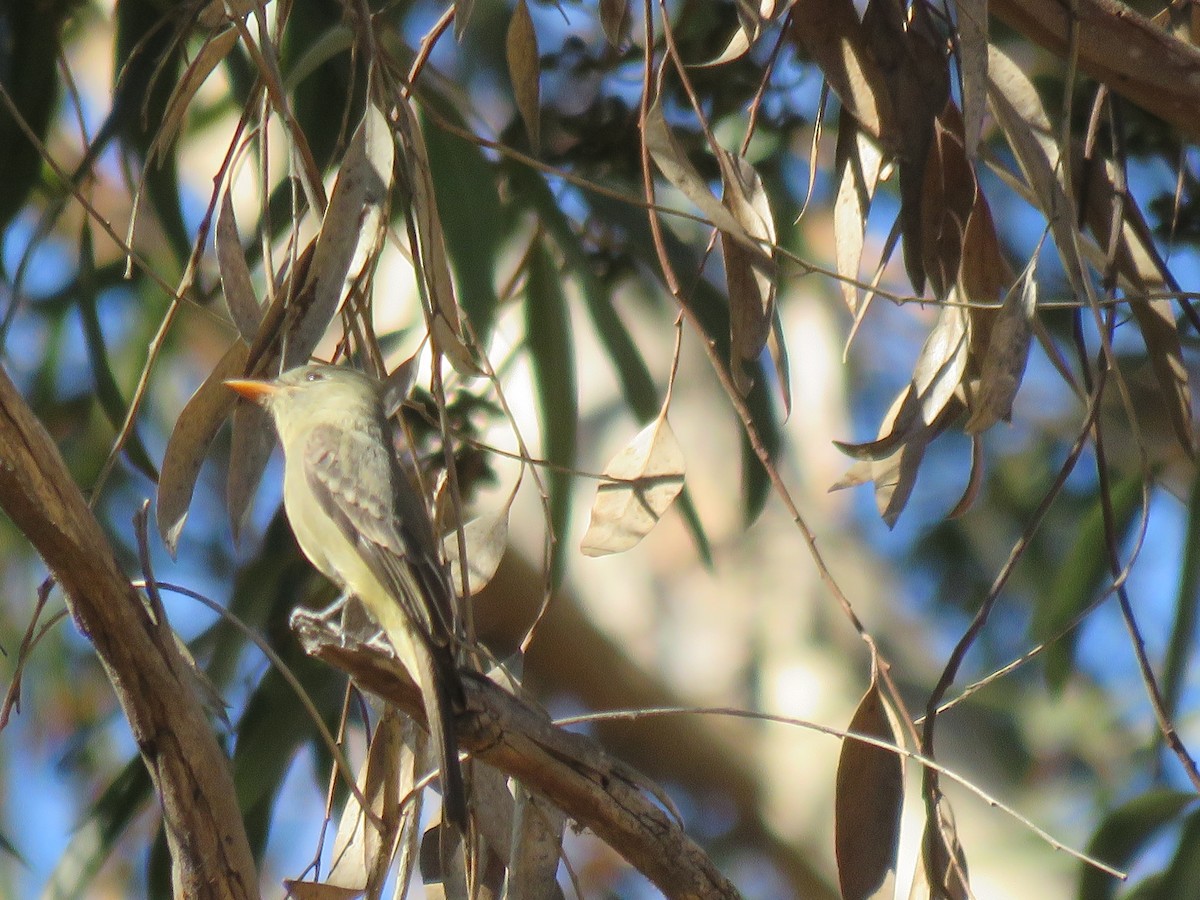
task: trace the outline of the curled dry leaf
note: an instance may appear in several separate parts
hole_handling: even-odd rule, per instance
[[[540,59],[535,29],[526,1],[519,0],[511,16],[506,36],[506,59],[518,111],[524,123],[533,153],[537,154],[540,149]]]
[[[898,753],[848,737],[843,740],[836,780],[835,811],[835,845],[840,889],[845,900],[893,897],[904,787],[902,758]],[[877,679],[873,678],[848,727],[849,731],[899,745],[900,738],[886,707]]]
[[[609,462],[603,473],[607,479],[599,484],[588,528],[582,540],[581,549],[586,556],[601,556],[625,551],[636,545],[658,522],[682,489],[684,481],[684,461],[682,452],[665,416],[665,412],[649,424]]]
[[[969,900],[972,896],[968,881],[968,872],[965,854],[957,835],[957,831],[949,801],[943,796],[939,796],[935,805],[936,816],[927,819],[922,842],[922,855],[923,865],[916,866],[913,889],[909,896],[916,897],[926,896],[944,898],[948,900]]]
[[[215,229],[214,241],[224,297],[232,319],[246,345],[252,342],[262,320],[262,308],[254,290],[250,271],[245,259],[231,198],[231,184],[228,184],[223,194]]]
[[[733,34],[723,50],[713,59],[699,65],[698,67],[712,67],[733,61],[744,55],[757,40],[762,32],[763,24],[774,15],[776,8],[776,0],[759,0],[757,7],[749,0],[741,0],[737,7],[739,27]]]
[[[406,815],[412,815],[412,810],[400,804],[401,786],[405,795],[414,785],[416,764],[414,754],[403,739],[403,730],[407,724],[397,712],[389,711],[381,720],[372,737],[366,758],[357,778],[359,790],[370,805],[370,811],[384,825],[385,833],[381,834],[376,824],[370,820],[357,799],[352,795],[348,797],[340,818],[331,857],[332,866],[325,880],[328,885],[364,890],[371,896],[378,896],[390,867],[395,838]]]
[[[468,572],[468,584],[464,587],[461,575],[461,556],[459,550],[459,533],[457,529],[450,531],[443,540],[444,551],[451,570],[452,582],[461,595],[466,596],[468,588],[471,596],[487,585],[496,573],[508,545],[508,527],[509,507],[505,506],[499,512],[478,517],[466,523],[462,529],[467,550]]]
[[[1086,199],[1084,214],[1089,227],[1102,247],[1108,248],[1122,285],[1136,293],[1167,290],[1179,291],[1179,286],[1154,246],[1150,228],[1134,200],[1115,186],[1116,172],[1114,162],[1094,161],[1085,167],[1089,180],[1082,194]],[[1168,416],[1176,438],[1189,458],[1195,455],[1190,382],[1171,302],[1167,300],[1133,301],[1130,306],[1141,331],[1161,394],[1161,406]]]
[[[753,380],[746,372],[746,365],[757,361],[771,333],[775,310],[777,272],[773,253],[750,251],[726,235],[722,235],[722,244],[730,308],[731,338],[731,370],[735,383],[744,396],[752,388]],[[774,247],[776,235],[774,221],[762,180],[751,164],[743,158],[720,151],[725,203],[746,232],[768,247]]]
[[[978,388],[971,401],[972,414],[965,426],[966,433],[974,435],[983,432],[1001,420],[1010,421],[1013,402],[1021,383],[1029,355],[1036,302],[1035,258],[1027,267],[1020,280],[1009,291],[992,325],[989,342],[982,364]]]

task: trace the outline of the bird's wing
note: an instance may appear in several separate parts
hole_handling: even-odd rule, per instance
[[[387,436],[381,428],[365,432],[318,425],[304,444],[304,471],[314,494],[358,551],[374,575],[433,645],[453,646],[452,589],[438,556],[424,507],[417,502],[401,504],[405,515],[400,515],[394,490],[401,491],[409,489],[396,465]]]

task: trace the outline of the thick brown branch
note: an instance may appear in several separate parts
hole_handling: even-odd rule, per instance
[[[1077,5],[1057,0],[992,0],[990,10],[1002,21],[1042,46],[1064,57],[1070,52],[1072,5],[1078,10],[1078,58],[1080,69],[1139,106],[1167,122],[1193,141],[1200,138],[1200,120],[1195,111],[1200,108],[1200,49],[1176,38],[1118,0],[1078,0]]]
[[[190,686],[189,673],[165,622],[156,622],[116,562],[112,549],[52,441],[4,371],[0,368],[0,505],[41,555],[66,593],[68,608],[81,631],[91,640],[111,681],[163,805],[176,897],[198,898],[250,898],[259,896],[256,872],[242,822],[227,761]]]
[[[457,719],[459,745],[481,761],[514,778],[602,838],[670,898],[737,898],[741,895],[667,812],[650,798],[647,779],[605,752],[593,739],[555,727],[543,710],[516,698],[485,678],[465,678],[468,711]],[[293,616],[293,626],[308,653],[348,673],[360,687],[383,698],[418,718],[423,718],[419,691],[400,664],[382,651],[368,645],[347,645],[345,635],[336,633],[312,615],[300,611]]]

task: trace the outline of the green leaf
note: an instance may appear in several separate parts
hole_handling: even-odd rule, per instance
[[[119,432],[129,410],[112,370],[100,323],[97,306],[98,302],[95,277],[95,262],[90,228],[85,226],[81,234],[78,304],[86,346],[93,374],[97,399],[114,430]],[[125,444],[124,451],[129,462],[153,482],[158,483],[158,473],[135,427]]]
[[[1097,593],[1111,576],[1105,536],[1102,500],[1098,495],[1085,514],[1078,520],[1074,535],[1074,541],[1062,560],[1046,594],[1038,599],[1030,625],[1031,638],[1038,643],[1051,640],[1094,601]],[[1113,483],[1111,493],[1115,529],[1119,537],[1126,532],[1142,496],[1141,478],[1135,475]],[[1074,666],[1074,652],[1078,634],[1077,629],[1065,635],[1046,651],[1046,680],[1052,690],[1060,691]]]
[[[1140,850],[1179,815],[1185,807],[1196,799],[1194,794],[1159,788],[1142,794],[1110,813],[1097,830],[1087,848],[1087,853],[1115,867],[1126,867]],[[1107,900],[1115,895],[1117,884],[1116,879],[1084,863],[1081,873],[1078,896],[1079,900]]]
[[[1178,711],[1178,706],[1195,639],[1197,611],[1197,603],[1200,598],[1200,481],[1196,481],[1193,486],[1188,508],[1188,526],[1183,547],[1179,586],[1176,599],[1176,611],[1161,680],[1165,709],[1168,718],[1174,720]],[[1157,737],[1161,743],[1161,732]]]
[[[165,120],[167,103],[180,75],[182,42],[176,28],[177,22],[162,5],[151,0],[122,0],[117,7],[117,38],[116,43],[117,79],[111,116],[112,123],[124,138],[145,160],[159,125]],[[167,149],[160,163],[145,169],[145,198],[152,204],[161,229],[180,263],[190,255],[191,242],[183,219],[175,155]]]
[[[1163,875],[1155,896],[1161,900],[1183,900],[1200,896],[1200,811],[1193,811],[1185,820],[1175,855]]]
[[[549,462],[569,470],[575,466],[578,403],[574,349],[567,299],[562,289],[560,273],[543,240],[538,239],[529,254],[526,293],[526,342],[530,351],[541,416],[544,451]],[[550,502],[551,525],[556,544],[552,565],[552,580],[556,585],[561,579],[566,556],[562,553],[569,516],[571,479],[569,472],[550,470],[547,479]]]
[[[442,129],[422,115],[422,124],[444,241],[459,287],[460,303],[481,345],[487,345],[499,303],[494,281],[499,253],[509,229],[509,219],[502,205],[496,184],[497,168],[484,157],[479,147]],[[456,124],[463,124],[456,113],[440,104],[438,113]]]
[[[55,103],[58,87],[56,64],[60,56],[60,32],[65,16],[74,4],[69,0],[53,0],[53,2],[4,4],[5,39],[0,47],[0,80],[24,121],[39,139],[45,138]],[[4,229],[21,206],[37,179],[41,168],[41,155],[5,105],[0,105],[0,171],[0,232]]]

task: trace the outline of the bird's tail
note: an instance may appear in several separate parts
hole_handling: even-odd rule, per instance
[[[432,647],[421,641],[413,641],[421,646],[414,648],[419,662],[417,676],[428,723],[440,770],[444,819],[456,827],[461,834],[466,834],[468,813],[466,791],[458,751],[458,744],[453,724],[455,711],[463,705],[462,690],[458,672],[449,648]]]

